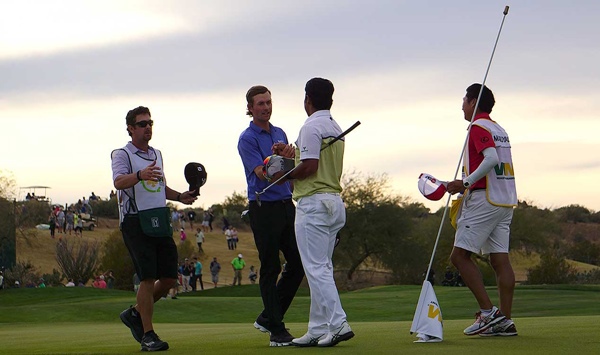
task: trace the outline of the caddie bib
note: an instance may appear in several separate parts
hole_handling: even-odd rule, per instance
[[[172,237],[173,232],[170,211],[166,204],[166,185],[162,177],[159,181],[147,180],[141,180],[128,191],[133,194],[129,198],[129,203],[122,213],[125,214],[137,212],[142,230],[147,235],[153,237]],[[136,172],[145,168],[154,161],[136,153],[132,153],[126,147],[122,149],[127,153],[132,168],[132,172]],[[154,151],[156,159],[156,166],[163,169],[163,164],[161,152],[152,148],[148,148]]]

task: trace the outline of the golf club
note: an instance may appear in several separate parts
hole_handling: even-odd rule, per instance
[[[257,205],[261,206],[260,195],[264,194],[266,191],[287,177],[292,172],[302,164],[302,161],[300,163],[273,182],[266,187],[260,192],[256,191],[255,193]],[[349,133],[362,123],[357,120],[352,126],[329,142],[323,147],[319,150],[322,151],[330,146],[339,140]]]

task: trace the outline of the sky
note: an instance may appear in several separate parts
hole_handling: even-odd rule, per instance
[[[363,123],[346,138],[345,172],[388,175],[392,193],[405,196],[436,211],[447,201],[428,202],[417,190],[417,178],[422,171],[448,181],[455,176],[468,125],[460,111],[465,90],[471,83],[482,82],[503,16],[504,5],[510,6],[486,83],[495,93],[496,103],[491,116],[510,134],[519,199],[550,209],[577,203],[595,211],[600,211],[600,147],[599,24],[600,1],[495,1],[308,0],[132,1],[23,0],[2,2],[0,18],[0,170],[13,176],[18,187],[37,185],[51,186],[46,193],[57,204],[73,203],[92,192],[106,198],[113,188],[110,152],[128,143],[125,121],[127,111],[140,105],[149,106],[155,123],[151,145],[162,151],[168,185],[179,192],[187,188],[182,169],[190,161],[204,164],[209,176],[194,207],[206,208],[246,189],[243,167],[237,151],[238,135],[249,125],[244,94],[253,85],[266,85],[272,92],[273,106],[272,123],[284,129],[293,143],[306,117],[303,106],[304,84],[312,77],[326,77],[336,85],[332,115],[344,130],[358,120]],[[21,199],[28,190],[16,190]]]

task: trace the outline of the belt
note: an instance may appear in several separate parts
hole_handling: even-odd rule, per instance
[[[471,191],[486,190],[486,188],[484,187],[479,187],[475,188],[472,188]]]
[[[266,201],[260,200],[261,204],[282,204],[291,203],[292,201],[292,199],[290,198],[288,199],[279,200],[273,201]],[[249,202],[252,204],[253,203],[258,203],[254,200],[253,200]]]

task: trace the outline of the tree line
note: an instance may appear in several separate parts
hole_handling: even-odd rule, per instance
[[[392,192],[388,176],[384,174],[365,175],[352,172],[344,175],[342,196],[347,208],[347,223],[340,233],[340,242],[334,253],[334,261],[338,274],[342,274],[347,283],[352,284],[358,272],[366,270],[384,270],[388,276],[390,283],[403,284],[420,284],[430,259],[436,237],[443,213],[443,207],[433,212],[420,203]],[[579,205],[570,205],[555,209],[539,208],[526,201],[520,201],[515,211],[511,227],[511,250],[518,250],[528,255],[536,254],[540,256],[540,263],[528,271],[528,283],[600,283],[600,271],[591,271],[582,276],[566,261],[569,259],[600,266],[600,212],[595,212]],[[57,262],[62,268],[45,277],[87,279],[100,269],[125,269],[130,263],[118,232],[101,245],[57,246]],[[6,210],[12,209],[19,233],[25,233],[26,229],[47,221],[51,207],[46,203],[34,200],[10,204],[6,197],[0,197],[0,215],[9,215]],[[250,230],[241,215],[247,208],[246,192],[235,192],[225,198],[223,203],[210,206],[218,222],[225,216],[228,222],[239,229]],[[440,271],[451,265],[449,258],[454,239],[454,230],[447,217],[444,222],[432,269]],[[90,202],[97,218],[118,218],[117,202],[113,199]],[[481,267],[486,283],[492,285],[495,281],[488,259],[484,256],[475,256]],[[582,229],[566,239],[566,230],[578,224],[590,225],[595,228]],[[32,270],[32,265],[22,261],[18,266],[21,274]],[[73,270],[87,270],[83,273],[72,275]],[[128,288],[129,281],[115,287]],[[195,209],[198,216],[202,216],[203,209]],[[122,270],[127,274],[132,270]],[[441,279],[441,271],[437,276]]]

